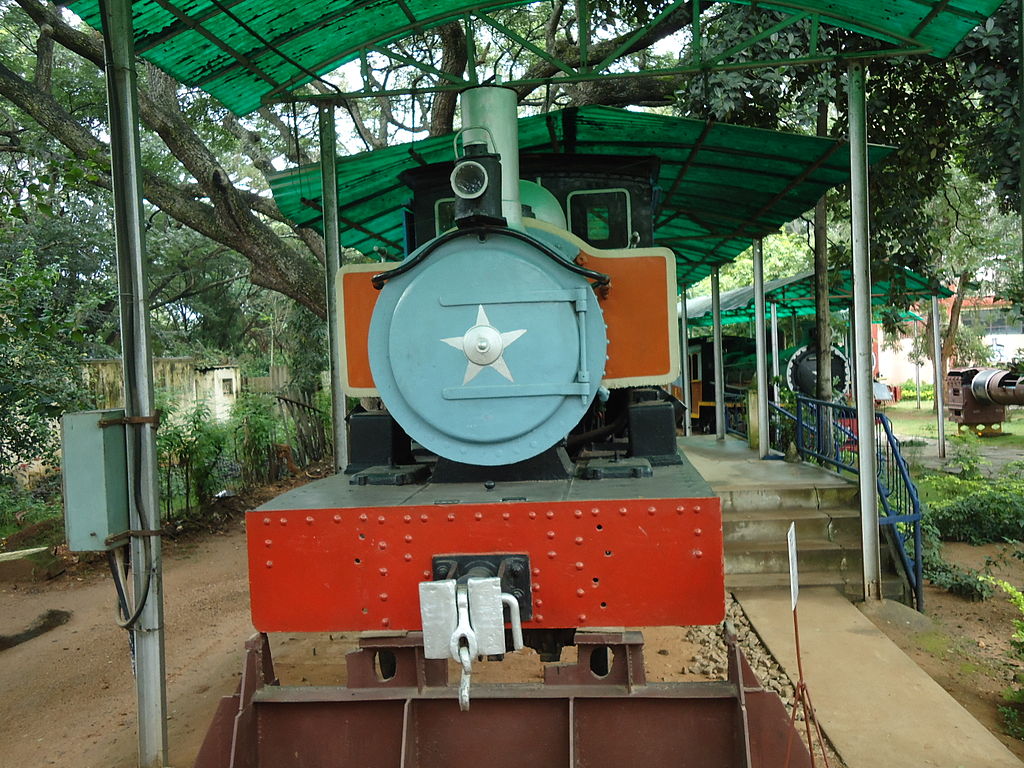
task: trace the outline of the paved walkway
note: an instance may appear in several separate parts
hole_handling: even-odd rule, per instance
[[[761,460],[746,442],[731,435],[720,441],[713,435],[696,435],[679,439],[679,444],[688,459],[715,491],[727,490],[804,488],[851,487],[850,481],[820,467],[805,463],[790,463],[779,459]]]
[[[881,632],[860,610],[832,588],[802,589],[798,611],[805,678],[820,722],[830,740],[849,768],[1022,768],[1024,764]],[[797,668],[789,590],[740,590],[735,594],[760,637],[795,681]]]

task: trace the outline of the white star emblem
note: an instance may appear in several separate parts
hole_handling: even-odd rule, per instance
[[[526,333],[526,328],[502,333],[492,326],[482,305],[479,305],[475,324],[461,336],[441,339],[443,343],[464,352],[468,361],[463,384],[470,383],[485,367],[491,367],[510,382],[515,381],[503,358],[504,349]]]

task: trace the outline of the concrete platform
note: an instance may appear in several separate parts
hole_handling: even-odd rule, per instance
[[[713,434],[679,438],[679,445],[691,463],[717,493],[763,489],[784,489],[792,487],[835,488],[848,488],[854,485],[850,481],[819,467],[800,463],[791,463],[780,460],[761,460],[745,441],[729,435],[720,442]]]
[[[817,715],[830,741],[849,768],[997,768],[1021,768],[1024,764],[881,632],[860,610],[832,588],[802,589],[798,609],[804,674]],[[734,593],[760,637],[795,682],[797,670],[789,590],[735,590]]]

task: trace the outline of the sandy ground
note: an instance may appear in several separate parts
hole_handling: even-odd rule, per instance
[[[114,624],[114,592],[110,577],[99,569],[82,569],[83,575],[67,575],[40,585],[3,585],[0,589],[0,636],[24,631],[40,614],[52,609],[71,611],[71,618],[66,624],[0,653],[0,763],[11,766],[75,765],[84,767],[129,768],[136,765],[135,689],[131,672],[127,633]],[[198,542],[168,545],[165,572],[166,603],[165,616],[170,765],[190,766],[220,696],[232,693],[240,670],[242,642],[250,632],[244,538],[240,525],[235,523],[228,533],[210,536]]]

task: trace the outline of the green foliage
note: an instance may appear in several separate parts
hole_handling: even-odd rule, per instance
[[[765,239],[763,243],[764,279],[768,281],[793,275],[811,268],[813,261],[813,254],[806,239],[799,234],[785,228]],[[732,262],[722,267],[720,271],[720,290],[723,292],[751,285],[753,277],[753,249],[747,249]],[[710,295],[710,278],[706,278],[692,288],[692,296]]]
[[[234,437],[236,459],[240,465],[243,483],[247,487],[253,487],[271,482],[276,478],[276,463],[273,445],[278,442],[279,425],[273,414],[273,401],[268,395],[244,393],[237,398],[232,410],[231,421]]]
[[[949,443],[951,455],[949,463],[960,469],[960,478],[967,480],[976,480],[982,477],[981,468],[990,463],[981,455],[979,441],[979,437],[968,431],[949,437]]]
[[[1019,472],[1011,470],[995,480],[969,479],[948,475],[931,475],[919,481],[919,488],[928,500],[925,506],[925,518],[935,527],[942,539],[978,544],[1008,540],[1024,540],[1024,481]]]
[[[915,381],[909,379],[901,385],[902,395],[903,399],[915,399],[917,395],[917,389]],[[922,400],[930,400],[934,399],[934,384],[927,384],[922,381],[921,390],[921,396]]]
[[[29,255],[23,255],[11,261],[0,261],[0,284],[5,288],[0,293],[0,467],[11,466],[20,461],[53,457],[57,441],[56,419],[64,413],[83,404],[84,393],[80,376],[80,359],[77,352],[85,338],[64,307],[52,300],[59,276],[55,269],[39,267]]]
[[[981,577],[986,583],[999,588],[1006,594],[1010,602],[1018,609],[1019,615],[1013,619],[1014,631],[1011,637],[1011,644],[1018,654],[1024,655],[1024,593],[1005,580],[996,579],[990,576]]]
[[[990,585],[980,579],[982,573],[973,569],[965,569],[946,560],[942,554],[942,534],[934,519],[926,511],[922,518],[922,532],[923,546],[922,559],[924,576],[935,585],[963,598],[973,601],[983,601],[991,595],[992,590]]]
[[[59,501],[9,485],[0,485],[0,540],[30,525],[61,516],[62,510]]]
[[[326,322],[316,316],[306,308],[295,305],[290,310],[288,355],[293,387],[299,391],[305,398],[309,398],[315,392],[321,389],[320,373],[330,366],[327,357]]]
[[[228,432],[223,426],[211,420],[209,410],[204,403],[199,403],[179,416],[168,410],[164,410],[162,424],[157,434],[157,446],[163,484],[162,495],[166,519],[182,518],[189,520],[201,515],[205,506],[209,504],[215,493],[223,487],[223,476],[219,469],[219,460],[227,448]]]
[[[1024,592],[1004,580],[996,579],[988,575],[980,577],[982,581],[990,586],[999,588],[1006,594],[1010,602],[1017,608],[1018,614],[1012,621],[1014,629],[1010,639],[1010,644],[1019,656],[1024,656]],[[1007,705],[998,707],[1008,734],[1018,739],[1024,740],[1024,689],[1019,685],[1019,681],[1006,690],[1003,695]]]
[[[1004,699],[1010,704],[1006,706],[999,706],[998,710],[1003,718],[1007,734],[1019,740],[1024,740],[1024,693],[1024,689],[1017,687],[1004,691]]]

